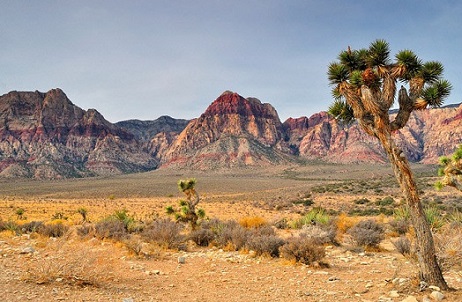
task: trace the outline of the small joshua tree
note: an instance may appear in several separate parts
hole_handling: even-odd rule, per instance
[[[78,209],[77,208],[77,213],[78,213],[82,216],[82,220],[83,222],[87,222],[87,215],[88,211],[84,208],[82,207]]]
[[[444,156],[439,158],[440,166],[441,166],[438,172],[439,176],[443,176],[443,179],[435,184],[438,190],[446,186],[450,186],[455,188],[460,191],[462,191],[462,145],[459,145],[454,154],[450,157]]]
[[[193,231],[197,226],[197,222],[199,218],[205,218],[205,211],[202,209],[196,209],[197,204],[199,203],[200,199],[199,195],[195,189],[196,180],[193,178],[185,180],[178,180],[178,189],[186,195],[186,200],[180,200],[179,204],[180,208],[175,210],[173,206],[168,206],[166,209],[167,214],[173,215],[177,221],[185,222],[189,222]]]

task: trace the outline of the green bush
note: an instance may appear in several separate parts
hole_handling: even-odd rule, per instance
[[[302,217],[296,221],[292,222],[292,228],[298,229],[304,226],[305,225],[322,224],[326,224],[329,222],[330,218],[329,216],[323,208],[319,207],[316,207],[312,209]]]

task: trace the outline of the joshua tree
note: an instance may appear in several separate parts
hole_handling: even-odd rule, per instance
[[[180,210],[175,210],[172,206],[168,206],[166,209],[167,214],[174,214],[176,221],[189,222],[193,230],[196,228],[198,219],[205,217],[205,211],[202,209],[195,209],[200,200],[199,195],[195,189],[196,180],[193,178],[190,179],[184,180],[178,180],[178,189],[186,195],[187,199],[180,201]]]
[[[448,289],[436,259],[433,237],[423,211],[415,181],[406,157],[396,145],[393,139],[393,133],[405,126],[413,110],[424,110],[427,106],[436,107],[441,106],[444,100],[449,94],[452,87],[449,82],[441,78],[443,71],[443,65],[439,62],[434,61],[424,62],[410,50],[402,50],[396,54],[393,61],[390,57],[389,44],[383,40],[376,40],[366,49],[353,50],[349,47],[338,55],[338,61],[330,63],[328,70],[328,78],[333,88],[334,103],[330,106],[329,111],[335,118],[347,122],[356,120],[365,132],[379,140],[387,154],[395,175],[409,207],[411,218],[416,234],[417,253],[420,272],[420,278],[430,284],[438,286],[443,289]],[[396,87],[398,80],[403,84],[398,93],[399,110],[395,117],[389,117],[389,110],[395,101]]]
[[[462,191],[462,145],[459,145],[454,154],[450,157],[444,156],[439,158],[440,164],[440,168],[438,172],[439,176],[441,176],[444,178],[442,180],[436,183],[436,188],[440,189],[445,186],[450,186],[455,188],[460,191]]]

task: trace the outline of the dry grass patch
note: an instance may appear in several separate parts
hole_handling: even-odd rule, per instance
[[[68,239],[49,241],[46,247],[38,254],[32,255],[28,262],[22,280],[39,284],[61,283],[80,286],[99,286],[113,279],[114,263],[111,256],[111,251],[97,249],[86,242],[77,242]]]

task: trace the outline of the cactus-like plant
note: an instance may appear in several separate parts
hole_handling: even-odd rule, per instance
[[[179,200],[179,208],[175,208],[171,205],[166,207],[166,213],[174,216],[176,221],[186,222],[190,224],[193,230],[197,227],[199,218],[203,219],[205,216],[205,211],[196,207],[200,200],[199,193],[195,190],[196,180],[197,179],[192,178],[184,180],[178,180],[178,190],[186,195],[186,200]]]

